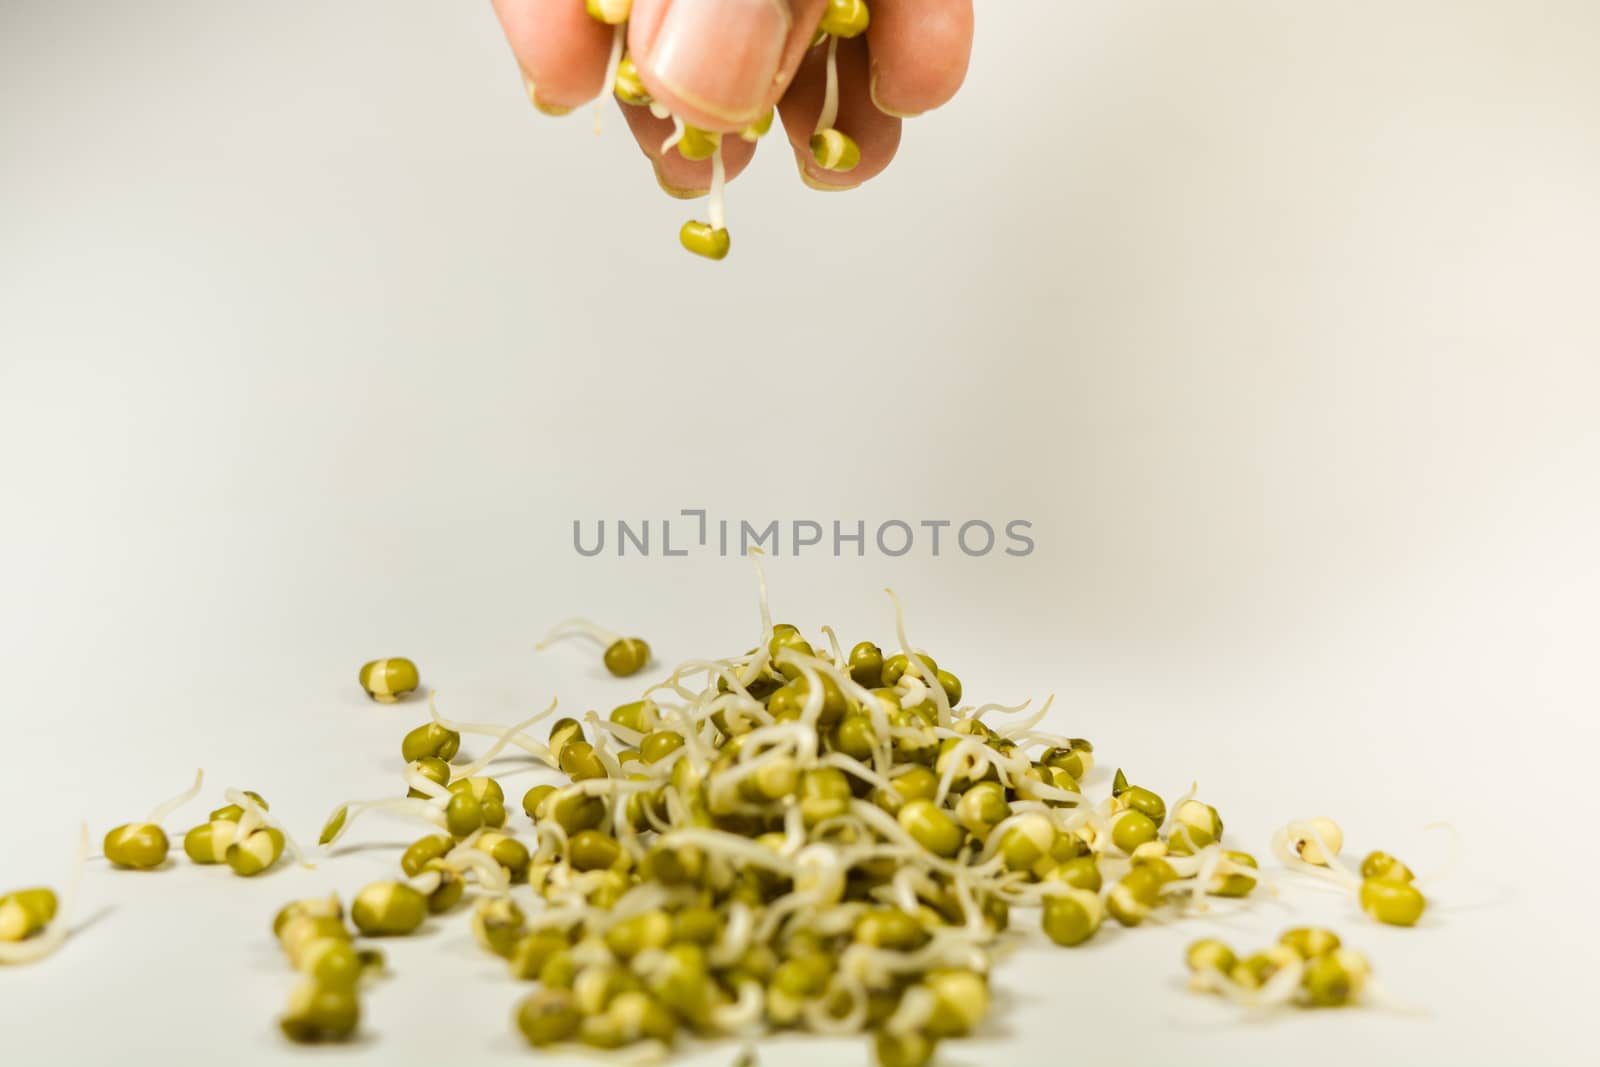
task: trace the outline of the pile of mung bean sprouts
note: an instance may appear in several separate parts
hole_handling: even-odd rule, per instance
[[[625,45],[632,0],[585,0],[588,15],[613,28],[613,42],[604,83],[623,106],[646,107],[659,119],[672,119],[673,131],[661,144],[662,154],[675,151],[690,161],[712,161],[707,220],[690,219],[680,229],[680,242],[687,251],[716,261],[726,257],[731,246],[725,211],[725,172],[722,153],[723,133],[691,127],[660,102],[651,98]],[[823,104],[808,144],[813,160],[825,170],[841,173],[852,171],[860,162],[860,148],[850,136],[835,127],[839,109],[838,40],[858,37],[867,31],[871,15],[866,0],[828,0],[811,47],[826,49],[826,77]],[[752,144],[766,134],[773,123],[774,109],[770,109],[760,118],[735,135]],[[597,108],[595,126],[598,134],[605,100],[603,96]]]
[[[916,1067],[931,1061],[940,1042],[970,1035],[986,1018],[995,948],[1023,910],[1061,947],[1085,943],[1108,917],[1123,926],[1208,911],[1253,893],[1264,877],[1253,855],[1225,847],[1222,817],[1191,790],[1172,803],[1116,771],[1108,796],[1093,800],[1081,785],[1096,767],[1093,744],[1040,729],[1050,706],[967,704],[962,680],[908,640],[898,597],[893,651],[864,640],[846,651],[826,625],[815,644],[793,625],[773,624],[760,577],[760,642],[740,656],[686,662],[607,715],[555,718],[557,702],[510,726],[445,719],[430,694],[429,719],[404,735],[395,794],[336,806],[318,842],[331,851],[364,813],[377,810],[426,824],[427,833],[402,851],[397,877],[360,888],[346,909],[337,896],[292,901],[275,916],[272,930],[300,979],[279,1024],[293,1042],[345,1041],[359,1031],[360,991],[385,969],[383,953],[356,941],[423,932],[430,916],[465,915],[475,939],[519,981],[537,985],[515,1005],[514,1023],[529,1043],[662,1056],[684,1035],[750,1041],[777,1030],[869,1035],[880,1067]],[[1253,1009],[1357,1004],[1371,987],[1369,964],[1328,929],[1300,927],[1270,949],[1241,958],[1215,939],[1196,942],[1186,955],[1193,986]],[[1339,860],[1344,833],[1331,819],[1289,822],[1271,842],[1284,866],[1354,891],[1372,919],[1412,926],[1426,905],[1408,866],[1375,851],[1353,872]],[[257,794],[230,788],[223,806],[183,837],[188,858],[257,876],[297,848]],[[72,889],[59,913],[50,890],[32,889],[0,896],[0,963],[32,962],[65,941]],[[105,855],[115,866],[149,871],[170,866],[163,820],[201,790],[202,776],[186,792],[105,835]],[[627,677],[649,662],[648,644],[572,619],[546,639],[577,633],[599,640],[611,673]],[[522,796],[523,831],[491,769],[508,754],[534,758],[552,777]],[[363,666],[359,681],[373,699],[399,698],[419,680],[411,661],[388,659]],[[494,739],[476,759],[460,760],[463,735]]]

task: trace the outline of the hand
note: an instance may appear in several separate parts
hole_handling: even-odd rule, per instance
[[[847,172],[829,172],[815,162],[808,146],[824,101],[827,48],[809,46],[828,0],[634,0],[626,32],[626,46],[650,95],[687,123],[703,129],[733,133],[762,117],[775,102],[803,181],[816,189],[849,190],[884,170],[899,145],[901,120],[939,106],[954,96],[965,75],[973,41],[972,0],[867,0],[871,20],[865,35],[838,41],[839,103],[835,127],[852,137],[860,148],[860,163]],[[586,13],[584,0],[493,0],[535,107],[559,115],[611,90],[604,82],[614,31]],[[654,117],[648,108],[623,105],[622,111],[664,190],[678,197],[703,196],[711,183],[711,162],[686,160],[677,151],[661,152],[661,144],[673,131],[672,120]],[[751,160],[756,146],[737,137],[726,137],[723,154],[728,177],[736,176]]]

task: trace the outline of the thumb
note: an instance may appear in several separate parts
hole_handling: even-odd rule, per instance
[[[707,130],[736,131],[762,117],[783,92],[810,43],[827,0],[634,0],[628,28],[630,52],[643,82],[653,97],[690,124]]]

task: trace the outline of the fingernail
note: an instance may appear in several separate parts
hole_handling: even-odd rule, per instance
[[[658,32],[649,57],[649,68],[663,85],[689,105],[734,125],[753,121],[762,112],[775,83],[792,16],[785,0],[673,0]]]
[[[879,71],[875,62],[870,66],[869,81],[869,96],[874,106],[882,113],[890,116],[904,119],[916,117],[920,112],[897,111],[886,106],[880,101],[877,94]]]
[[[804,160],[797,156],[796,160],[800,178],[805,185],[814,190],[825,192],[840,192],[849,191],[859,187],[860,183],[841,185],[825,183],[815,178],[808,172]]]
[[[535,108],[545,115],[553,117],[560,117],[571,113],[574,109],[570,107],[544,103],[538,98],[536,84],[529,78],[524,76],[525,88],[528,98]]]
[[[676,199],[685,200],[701,198],[709,194],[709,189],[698,189],[675,186],[667,182],[659,165],[652,164],[658,186],[668,195]]]

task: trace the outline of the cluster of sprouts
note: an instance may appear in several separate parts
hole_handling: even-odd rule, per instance
[[[431,721],[409,732],[402,741],[401,754],[406,763],[400,777],[408,792],[403,796],[343,802],[326,818],[318,844],[330,849],[348,830],[358,816],[370,811],[384,811],[423,820],[459,839],[485,829],[498,829],[507,821],[503,790],[494,779],[476,774],[495,760],[507,746],[515,745],[541,759],[554,769],[557,765],[545,745],[528,740],[521,732],[554,713],[556,703],[521,723],[506,727],[451,722],[440,717],[435,700],[430,696]],[[495,734],[498,740],[484,755],[459,767],[448,763],[459,751],[462,732]]]
[[[1186,953],[1190,989],[1219,995],[1255,1013],[1291,1007],[1327,1008],[1349,1006],[1374,997],[1376,988],[1371,978],[1371,966],[1363,954],[1344,947],[1337,934],[1322,927],[1301,927],[1286,931],[1274,946],[1240,958],[1223,941],[1207,938],[1192,943]]]
[[[210,812],[206,821],[188,831],[184,839],[184,851],[194,863],[202,865],[226,864],[238,877],[253,877],[272,869],[282,857],[286,847],[301,866],[310,866],[295,840],[269,812],[266,800],[254,792],[229,788],[224,791],[225,805]]]
[[[345,920],[344,907],[336,894],[327,897],[296,900],[279,910],[272,924],[273,933],[292,968],[301,976],[278,1023],[286,1037],[298,1043],[339,1042],[353,1037],[360,1022],[360,990],[385,971],[385,956],[380,950],[358,946]],[[359,895],[352,910],[359,924],[363,900]]]
[[[424,933],[427,917],[466,912],[475,939],[519,980],[538,984],[517,1006],[515,1024],[531,1044],[662,1054],[683,1037],[753,1039],[778,1030],[869,1035],[882,1067],[916,1067],[930,1061],[939,1043],[971,1033],[987,1015],[996,946],[1018,909],[1028,909],[1052,942],[1069,947],[1089,940],[1107,917],[1124,926],[1211,910],[1254,891],[1261,874],[1252,855],[1224,847],[1222,817],[1190,790],[1171,803],[1117,771],[1108,795],[1092,798],[1082,784],[1097,771],[1091,743],[1040,729],[1050,705],[966,703],[962,680],[909,641],[897,597],[895,641],[889,652],[866,640],[846,650],[827,626],[815,644],[793,626],[772,621],[762,579],[759,642],[742,655],[686,662],[611,713],[558,718],[556,703],[511,726],[446,719],[431,698],[429,720],[406,734],[396,795],[337,806],[321,838],[333,848],[361,813],[377,811],[423,823],[428,833],[403,851],[398,879],[362,889],[351,917],[364,936]],[[550,777],[521,797],[532,834],[521,839],[491,770],[506,755],[529,758]],[[617,636],[569,621],[553,634],[587,633],[609,647]],[[490,740],[476,760],[460,757],[463,736]]]
[[[631,12],[631,0],[585,0],[589,16],[613,28],[613,39],[604,83],[623,106],[647,107],[657,119],[671,119],[674,128],[661,144],[661,153],[679,152],[685,159],[696,161],[711,160],[712,172],[706,219],[685,221],[680,231],[680,242],[687,251],[716,261],[725,258],[732,244],[726,221],[725,198],[726,175],[722,151],[723,133],[695,128],[650,96],[626,47],[627,25]],[[865,0],[828,0],[811,47],[826,49],[824,99],[808,147],[817,166],[832,172],[849,172],[860,163],[860,149],[849,135],[836,127],[839,99],[837,55],[838,40],[858,37],[866,31],[871,17]],[[765,135],[772,125],[774,109],[770,109],[735,135],[752,144]],[[600,133],[605,97],[596,106],[595,131]]]
[[[224,791],[225,805],[213,810],[205,821],[188,830],[183,837],[184,852],[192,862],[201,865],[227,865],[236,874],[248,878],[270,870],[282,856],[286,845],[303,864],[304,859],[294,840],[268,812],[267,802],[257,793],[230,788]],[[160,822],[199,794],[205,776],[201,769],[188,789],[157,806],[142,822],[119,825],[106,834],[103,845],[104,857],[116,867],[134,870],[155,870],[165,866],[170,850],[170,840]]]
[[[383,969],[383,954],[356,939],[424,936],[457,915],[514,980],[536,986],[517,1001],[513,1023],[532,1046],[663,1055],[687,1037],[751,1042],[776,1031],[869,1036],[879,1067],[922,1067],[942,1042],[972,1034],[987,1017],[998,945],[1022,914],[1058,946],[1083,945],[1109,920],[1125,928],[1239,907],[1266,876],[1250,853],[1228,847],[1221,814],[1189,789],[1171,801],[1117,769],[1106,789],[1086,788],[1102,774],[1092,743],[1041,728],[1051,704],[971,702],[960,678],[910,641],[897,596],[893,644],[843,644],[827,625],[809,638],[793,625],[773,622],[759,565],[760,639],[744,654],[684,662],[610,713],[559,717],[556,701],[512,725],[447,719],[430,693],[428,719],[404,735],[393,794],[336,805],[319,838],[331,852],[366,812],[413,821],[426,831],[400,853],[397,872],[352,894],[348,914],[337,896],[294,901],[277,914],[272,930],[299,979],[279,1024],[295,1043],[345,1041],[359,1031],[362,989]],[[1329,930],[1297,927],[1270,949],[1241,958],[1215,939],[1196,942],[1187,955],[1192,986],[1254,1010],[1373,1002],[1370,966]],[[1381,851],[1353,870],[1339,860],[1345,835],[1331,819],[1289,823],[1270,843],[1283,866],[1358,893],[1363,908],[1382,923],[1413,925],[1425,906],[1409,867]],[[257,794],[229,788],[225,804],[183,837],[191,861],[259,875],[297,848]],[[58,908],[51,890],[31,889],[0,896],[0,963],[41,959],[63,943],[78,875]],[[187,791],[105,835],[105,856],[118,866],[146,870],[167,866],[166,818],[201,791],[202,774]],[[649,662],[649,645],[572,619],[546,639],[585,634],[604,645],[612,674],[630,676]],[[511,808],[495,772],[509,756],[543,775]],[[395,694],[394,674],[369,664],[362,677]],[[474,759],[462,753],[463,737],[487,741]]]

